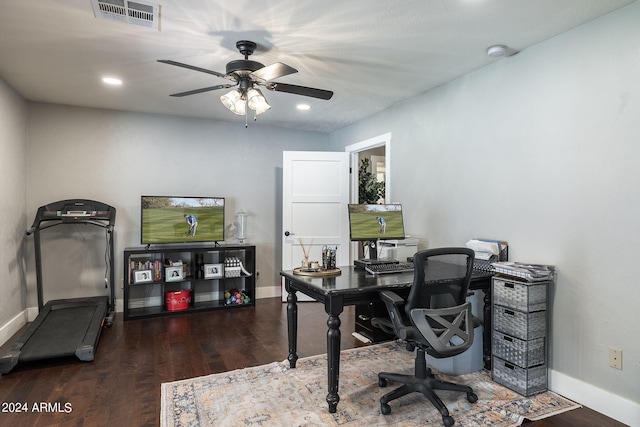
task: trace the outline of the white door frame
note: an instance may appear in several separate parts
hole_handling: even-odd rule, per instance
[[[350,166],[352,171],[351,176],[350,190],[351,203],[357,203],[358,199],[358,176],[357,172],[359,167],[358,160],[358,153],[364,151],[381,146],[385,146],[385,166],[386,170],[385,181],[385,202],[390,204],[391,182],[391,170],[390,166],[391,158],[391,133],[387,133],[363,141],[346,146],[344,150],[350,154]]]
[[[374,148],[384,146],[385,148],[385,203],[390,203],[391,199],[391,169],[390,165],[391,159],[391,133],[386,133],[375,137],[346,146],[344,150],[350,154],[350,167],[352,172],[350,175],[350,197],[351,203],[358,203],[358,172],[359,167],[358,160],[358,153]],[[353,263],[354,254],[357,254],[357,243],[352,241],[350,253],[350,263]]]

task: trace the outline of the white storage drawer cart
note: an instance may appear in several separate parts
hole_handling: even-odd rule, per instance
[[[552,280],[531,281],[500,275],[500,270],[496,270],[498,274],[492,278],[492,318],[492,366],[493,380],[525,396],[530,396],[547,390],[547,362],[548,312],[548,294]]]

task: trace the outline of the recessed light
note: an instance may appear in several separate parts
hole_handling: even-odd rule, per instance
[[[102,79],[103,83],[114,86],[118,86],[122,85],[122,80],[118,78],[112,77],[103,77]]]
[[[298,104],[296,108],[299,110],[310,110],[310,105],[306,104]]]

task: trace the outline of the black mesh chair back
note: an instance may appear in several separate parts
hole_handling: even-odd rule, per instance
[[[459,305],[465,302],[472,274],[474,255],[472,250],[465,248],[438,248],[419,251],[413,257],[414,267],[414,280],[405,309],[408,315],[411,309],[417,307],[437,308],[449,305]]]
[[[442,316],[451,321],[455,320],[456,310],[447,315],[442,312],[433,312],[434,309],[441,309],[465,305],[472,273],[475,253],[470,248],[453,248],[440,248],[425,250],[416,253],[413,258],[414,266],[414,281],[405,305],[405,311],[407,318],[412,319],[411,323],[420,330],[420,334],[416,337],[419,341],[423,341],[427,338],[424,333],[431,335],[423,322],[418,322],[426,327],[421,329],[415,320],[420,319],[428,313],[423,310],[420,316],[410,314],[416,308],[432,310],[432,316]],[[471,346],[473,341],[473,333],[469,338],[463,333],[462,339],[471,341],[453,349],[450,344],[448,351],[437,344],[445,341],[441,340],[431,343],[427,349],[427,353],[437,358],[446,357],[461,353]],[[430,327],[440,331],[444,326],[432,318],[428,321]],[[470,313],[463,319],[459,320],[472,322]]]

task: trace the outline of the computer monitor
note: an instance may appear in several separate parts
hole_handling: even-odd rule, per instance
[[[402,210],[401,204],[348,204],[349,217],[350,237],[351,241],[363,241],[368,242],[369,250],[369,259],[373,260],[377,259],[377,240],[405,239],[405,235]]]

